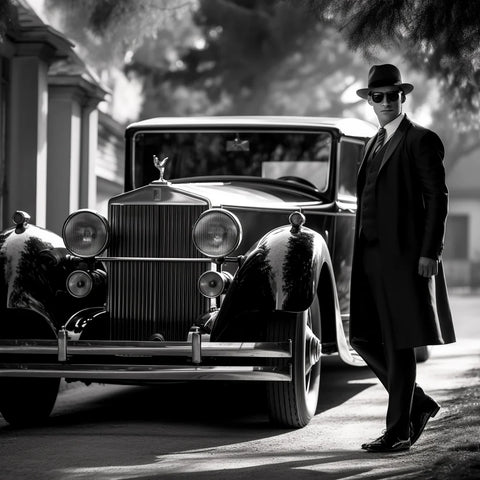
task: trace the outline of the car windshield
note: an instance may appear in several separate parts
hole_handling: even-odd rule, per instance
[[[134,175],[136,188],[159,178],[159,172],[154,165],[154,156],[160,161],[168,156],[164,176],[167,179],[202,176],[233,175],[255,176],[269,178],[296,177],[311,182],[321,193],[327,190],[331,158],[332,141],[331,134],[327,132],[277,131],[187,131],[137,132],[134,137]]]

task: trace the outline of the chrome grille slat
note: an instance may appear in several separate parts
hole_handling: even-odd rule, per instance
[[[199,275],[208,268],[206,263],[136,262],[106,261],[109,277],[107,306],[111,319],[110,331],[112,340],[148,340],[153,333],[161,333],[170,341],[185,341],[189,328],[197,317],[207,309],[207,300],[199,294],[196,286]],[[111,204],[109,213],[112,243],[109,248],[108,257],[191,258],[199,258],[200,255],[191,241],[191,230],[198,216],[207,209],[207,205],[149,204],[137,204],[129,205]]]

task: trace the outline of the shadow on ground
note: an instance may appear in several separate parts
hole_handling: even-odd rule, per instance
[[[167,383],[155,386],[132,386],[100,388],[96,385],[99,394],[89,395],[89,390],[96,387],[86,387],[78,381],[59,394],[55,409],[47,424],[50,427],[64,427],[89,424],[107,425],[113,422],[117,424],[163,422],[171,425],[178,424],[221,426],[230,428],[267,431],[271,434],[287,430],[274,427],[269,423],[266,402],[265,385],[254,382],[207,382]],[[366,368],[349,367],[336,358],[328,358],[322,366],[321,391],[317,411],[317,415],[345,402],[375,382],[370,371]],[[68,394],[68,400],[58,409],[59,399]],[[371,382],[349,383],[353,380],[371,379]],[[8,431],[14,429],[5,425],[0,431]]]

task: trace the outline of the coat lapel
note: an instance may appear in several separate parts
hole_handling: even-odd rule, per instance
[[[365,149],[361,164],[360,165],[358,171],[360,172],[362,169],[364,165],[366,160],[370,154],[371,149],[372,149],[377,137],[377,134],[376,134],[368,140]]]

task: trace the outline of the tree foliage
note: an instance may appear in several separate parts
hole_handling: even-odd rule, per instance
[[[46,10],[58,14],[63,31],[81,47],[85,57],[97,67],[102,66],[108,67],[114,64],[124,64],[125,56],[139,48],[147,38],[156,38],[159,32],[166,31],[172,32],[182,20],[196,5],[196,0],[45,0]],[[188,44],[188,39],[184,39],[184,43]]]
[[[375,59],[379,49],[399,50],[410,65],[425,72],[428,77],[436,79],[453,110],[460,115],[467,115],[466,122],[472,122],[472,115],[477,119],[480,105],[480,2],[475,0],[303,0],[303,4],[313,12],[320,21],[333,19],[351,48],[360,50],[369,59]]]
[[[207,0],[200,3],[194,19],[199,35],[197,44],[179,54],[178,61],[168,71],[161,65],[147,61],[153,56],[145,53],[152,50],[152,44],[148,41],[134,56],[128,69],[142,74],[148,83],[147,94],[150,100],[145,103],[145,116],[164,114],[269,114],[342,115],[345,107],[340,97],[346,87],[354,81],[356,73],[363,73],[363,64],[351,54],[337,32],[330,26],[318,23],[307,10],[283,2],[243,0]],[[343,70],[348,69],[351,74],[344,76]]]
[[[258,53],[257,58],[269,59],[261,65],[267,67],[298,39],[298,27],[308,32],[314,22],[321,26],[335,26],[350,47],[363,53],[369,63],[378,60],[385,51],[399,51],[411,66],[424,72],[428,78],[436,78],[453,111],[462,115],[477,114],[480,109],[480,2],[475,0],[263,0],[259,2],[252,0],[201,0],[196,21],[207,32],[208,49],[193,49],[183,61],[191,65],[198,61],[205,67],[204,57],[216,48],[217,59],[225,59],[227,53],[230,58],[217,65],[218,70],[223,64],[227,70],[224,77],[229,83],[228,72],[238,73],[241,57],[252,59],[251,53]],[[110,59],[140,46],[146,36],[154,36],[156,31],[167,30],[173,16],[183,13],[186,8],[195,8],[196,2],[192,0],[47,0],[47,5],[64,11],[69,31],[80,34],[83,43],[91,43],[91,50],[106,59],[102,46],[108,42],[110,47]],[[233,28],[233,21],[250,33],[248,43],[245,35],[239,44],[214,45],[215,23],[228,31]],[[242,90],[248,89],[250,65],[244,64],[243,72],[236,79]],[[274,18],[279,22],[291,20],[293,28],[283,37],[275,37],[275,32],[287,32],[275,25]],[[281,12],[287,12],[291,16],[282,20]],[[216,35],[225,39],[227,35]],[[178,70],[175,75],[180,78]]]
[[[480,2],[469,0],[135,0],[46,0],[48,9],[61,14],[64,30],[83,49],[87,60],[101,68],[116,64],[124,67],[128,75],[142,80],[144,99],[142,117],[162,115],[237,114],[282,114],[364,116],[365,110],[362,101],[345,102],[344,93],[359,81],[364,85],[369,64],[389,62],[401,64],[402,72],[416,87],[406,108],[429,106],[436,130],[445,138],[450,160],[471,148],[471,135],[452,128],[453,120],[467,129],[478,129],[479,110],[478,65]]]
[[[412,67],[424,71],[428,77],[436,79],[456,113],[477,114],[480,109],[480,2],[476,0],[265,0],[258,2],[251,0],[209,0],[201,2],[200,13],[212,22],[223,13],[230,11],[235,21],[248,21],[247,30],[252,32],[252,47],[259,40],[259,49],[287,45],[295,35],[296,24],[285,38],[276,38],[276,44],[265,42],[265,31],[260,25],[282,6],[289,5],[283,11],[302,11],[306,31],[314,20],[321,25],[334,25],[352,48],[361,51],[371,63],[382,56],[378,53],[387,50],[400,51]],[[159,30],[168,29],[186,10],[195,8],[198,0],[46,0],[47,8],[62,12],[66,28],[73,38],[86,46],[86,50],[99,61],[116,59],[120,61],[127,52],[134,50],[141,45],[145,37],[154,36]],[[15,10],[12,6],[14,0],[0,0],[0,40],[15,21]],[[238,61],[239,56],[236,48],[230,44],[231,62]],[[201,52],[191,52],[192,56],[200,56]],[[216,48],[221,55],[222,46]],[[293,15],[292,21],[301,16]]]
[[[16,28],[18,22],[16,9],[11,0],[0,0],[0,44],[2,43],[5,37],[8,30],[12,30]]]
[[[436,79],[451,109],[468,122],[477,117],[480,109],[480,1],[474,0],[202,0],[46,0],[47,9],[61,12],[69,35],[81,44],[96,62],[122,61],[126,53],[134,51],[141,46],[145,39],[166,30],[172,37],[177,21],[188,11],[197,11],[196,23],[206,31],[205,39],[208,44],[204,50],[192,48],[182,61],[190,65],[199,62],[204,66],[203,58],[216,50],[217,60],[229,58],[217,64],[217,70],[223,65],[228,71],[221,76],[233,85],[235,80],[228,77],[240,73],[236,80],[243,92],[251,86],[250,66],[257,66],[255,60],[248,65],[243,60],[243,70],[237,69],[243,58],[262,58],[261,67],[268,68],[299,40],[298,30],[302,28],[308,33],[313,23],[318,23],[320,33],[327,26],[333,26],[347,42],[350,48],[361,52],[370,63],[383,58],[388,51],[400,52],[410,66],[424,72],[427,77]],[[224,39],[229,37],[215,29],[219,26],[227,31],[236,28],[231,22],[238,22],[250,36],[244,35],[239,45],[214,43],[215,35]],[[11,0],[0,0],[0,37],[14,17]],[[292,30],[279,28],[279,22],[291,20]],[[163,52],[161,42],[157,42],[160,57]],[[282,12],[291,16],[282,18]],[[180,78],[178,68],[174,75]],[[276,36],[280,31],[284,36]]]

